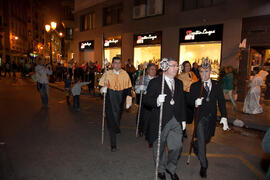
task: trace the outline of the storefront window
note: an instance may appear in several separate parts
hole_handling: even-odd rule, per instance
[[[106,48],[108,49],[104,49],[104,51],[105,59],[106,59],[111,63],[112,62],[112,58],[116,56],[121,56],[121,48]]]
[[[137,68],[139,64],[144,64],[144,62],[148,62],[147,63],[150,61],[157,64],[159,62],[161,55],[161,46],[159,45],[151,45],[149,46],[145,46],[135,47],[134,50],[134,66]]]
[[[209,43],[211,42],[207,43],[201,43],[185,44],[181,44],[180,47],[180,63],[181,65],[184,61],[188,61],[192,64],[195,62],[201,65],[202,61],[204,58],[208,58],[210,60],[211,64],[212,71],[211,76],[213,79],[217,79],[219,74],[220,63],[221,51],[221,42],[213,43]]]
[[[121,55],[121,45],[122,41],[121,40],[121,36],[119,35],[117,36],[105,37],[103,44],[104,49],[104,53],[105,59],[107,59],[110,63],[112,62],[112,58],[116,56],[120,57]]]

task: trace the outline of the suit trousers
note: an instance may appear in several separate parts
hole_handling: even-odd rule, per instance
[[[208,168],[208,161],[206,157],[206,144],[210,142],[211,135],[209,134],[210,130],[209,131],[210,126],[209,122],[209,118],[206,118],[204,117],[198,121],[196,132],[197,140],[195,140],[194,145],[194,152],[198,157],[198,158],[200,161],[201,167]]]
[[[178,160],[180,155],[180,151],[182,147],[182,136],[183,134],[182,129],[179,123],[175,118],[174,116],[170,121],[166,124],[161,133],[160,144],[160,156],[159,163],[158,172],[162,173],[165,172],[166,168],[173,174],[175,173],[177,165]],[[157,138],[153,144],[153,154],[154,162],[156,163],[157,152],[158,146],[158,140]],[[167,165],[166,164],[166,145],[168,146],[168,150]]]

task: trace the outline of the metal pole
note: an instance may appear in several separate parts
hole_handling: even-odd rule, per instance
[[[104,131],[105,117],[106,116],[105,111],[106,96],[106,93],[104,93],[103,102],[103,110],[102,125],[102,145],[104,142]],[[104,86],[106,86],[107,71],[107,67],[105,63],[105,67],[104,82]]]
[[[105,58],[104,57],[104,51],[103,47],[104,43],[104,35],[102,32],[102,56],[104,68],[104,86],[106,86],[107,70],[107,63]],[[104,93],[103,102],[103,108],[102,123],[102,144],[104,144],[104,132],[105,118],[106,114],[105,113],[105,109],[106,97],[106,93]]]
[[[136,133],[136,137],[138,137],[138,131],[140,120],[141,109],[142,99],[143,92],[141,89],[140,94],[140,99],[138,113],[137,122]],[[144,67],[142,80],[141,85],[144,85],[145,73],[145,67]]]

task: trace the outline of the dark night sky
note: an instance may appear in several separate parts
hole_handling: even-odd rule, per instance
[[[61,0],[42,0],[40,1],[41,3],[42,8],[43,6],[44,12],[44,16],[45,14],[44,20],[45,18],[45,24],[50,22],[51,21],[60,21],[61,14],[62,10],[61,4]]]

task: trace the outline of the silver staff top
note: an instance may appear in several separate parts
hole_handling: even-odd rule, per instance
[[[205,58],[202,63],[202,65],[201,65],[203,69],[211,68],[211,64],[208,58]]]
[[[160,67],[163,71],[167,71],[169,69],[169,65],[168,60],[167,58],[163,58],[161,62],[160,63]]]

